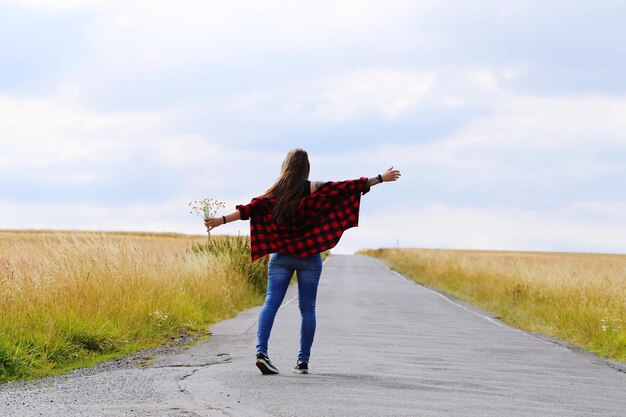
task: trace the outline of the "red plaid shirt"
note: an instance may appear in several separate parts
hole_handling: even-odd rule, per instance
[[[251,250],[251,256],[253,261],[265,255],[277,252],[302,257],[309,256],[332,248],[338,243],[344,231],[352,227],[358,226],[359,212],[361,195],[366,194],[370,189],[368,178],[363,177],[359,179],[336,182],[327,182],[322,185],[313,193],[303,197],[298,207],[297,212],[292,214],[290,221],[284,224],[277,224],[272,215],[272,210],[276,200],[262,196],[254,198],[248,205],[237,205],[236,209],[240,211],[242,221],[250,218]]]

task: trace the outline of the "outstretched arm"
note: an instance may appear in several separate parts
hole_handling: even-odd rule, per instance
[[[363,194],[367,193],[371,186],[378,184],[382,182],[387,182],[396,181],[401,175],[400,171],[396,169],[393,169],[393,166],[386,170],[381,174],[375,177],[369,178],[367,181],[367,189],[363,191]],[[326,183],[318,181],[311,181],[311,193],[313,193],[320,187]],[[364,177],[360,178],[364,180]]]
[[[213,229],[223,224],[241,219],[241,214],[239,210],[237,210],[225,216],[223,216],[205,219],[204,223],[207,228],[209,232]]]
[[[376,177],[369,178],[369,185],[372,186],[378,184],[382,182],[387,182],[396,181],[401,175],[400,170],[394,170],[392,165],[391,167],[378,176]]]

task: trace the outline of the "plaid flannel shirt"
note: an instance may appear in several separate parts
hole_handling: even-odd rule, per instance
[[[265,255],[276,252],[288,254],[300,257],[306,257],[332,248],[338,243],[344,231],[352,227],[357,227],[359,218],[360,198],[369,191],[370,187],[367,177],[362,177],[357,180],[351,180],[336,182],[327,182],[320,186],[314,193],[304,196],[299,203],[298,210],[290,215],[290,221],[283,224],[277,224],[272,215],[272,210],[276,200],[262,196],[254,198],[248,205],[237,205],[236,209],[240,212],[242,221],[250,219],[251,251],[251,257],[253,261]]]

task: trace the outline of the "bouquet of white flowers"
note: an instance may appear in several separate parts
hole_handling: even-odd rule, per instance
[[[190,213],[196,215],[204,220],[210,218],[215,217],[217,213],[220,208],[225,208],[225,203],[221,201],[215,200],[210,198],[206,198],[201,200],[193,201],[189,203]],[[210,239],[210,231],[208,231],[208,236]]]

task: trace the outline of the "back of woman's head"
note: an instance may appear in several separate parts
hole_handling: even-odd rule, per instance
[[[277,222],[281,223],[285,221],[285,216],[289,210],[293,210],[299,201],[302,193],[304,181],[308,180],[310,169],[310,165],[307,152],[299,147],[288,152],[282,164],[280,174],[275,182],[265,193],[266,196],[275,198],[276,202],[273,212],[274,217]]]
[[[308,179],[310,169],[310,165],[307,152],[303,149],[297,148],[289,151],[282,164],[280,177],[281,176],[292,178],[295,180],[304,181]]]

